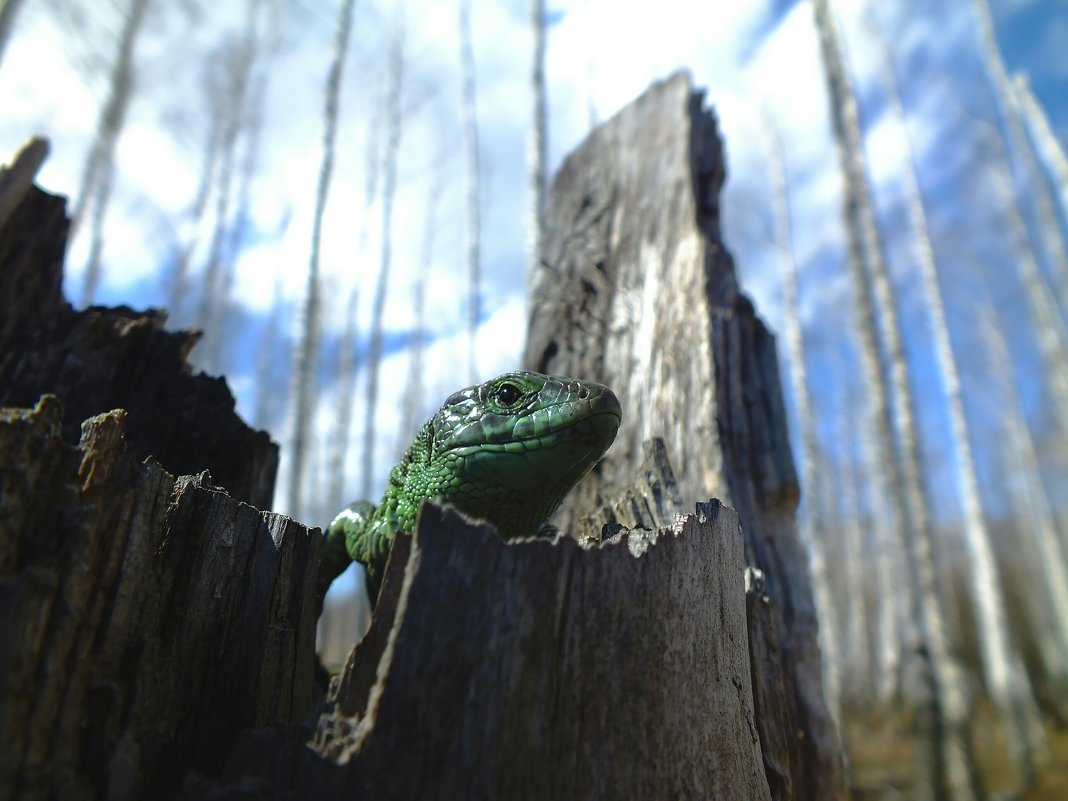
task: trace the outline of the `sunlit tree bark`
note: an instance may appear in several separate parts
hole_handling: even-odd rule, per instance
[[[336,27],[334,47],[325,90],[323,152],[317,188],[307,285],[300,331],[295,355],[290,407],[292,415],[291,463],[288,478],[287,511],[290,516],[298,517],[302,514],[304,473],[308,464],[317,389],[316,370],[321,338],[319,265],[323,218],[332,176],[342,78],[349,44],[355,0],[342,0]]]

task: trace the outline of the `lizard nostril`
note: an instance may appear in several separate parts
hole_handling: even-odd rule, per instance
[[[581,387],[579,391],[578,395],[581,400],[585,400],[589,398],[590,392],[588,387]]]

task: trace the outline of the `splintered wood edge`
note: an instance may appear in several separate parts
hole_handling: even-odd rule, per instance
[[[492,538],[497,546],[504,549],[540,548],[569,549],[584,553],[603,552],[606,556],[623,547],[633,559],[643,559],[667,538],[678,539],[692,524],[721,524],[737,531],[736,562],[744,568],[740,525],[735,511],[714,498],[705,503],[698,503],[693,514],[675,514],[672,524],[656,529],[625,529],[605,540],[578,540],[564,533],[549,537],[526,537],[502,540],[492,526],[469,518],[451,507],[428,503],[421,510],[413,535],[396,537],[389,557],[377,606],[365,636],[355,644],[339,677],[334,699],[335,705],[321,716],[310,746],[324,757],[343,765],[358,755],[363,745],[374,733],[377,711],[388,679],[413,584],[419,576],[422,558],[421,542],[424,538],[440,536],[444,533]],[[744,570],[738,574],[738,595],[744,607]]]

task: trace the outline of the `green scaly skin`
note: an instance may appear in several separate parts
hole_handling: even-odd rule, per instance
[[[329,526],[320,567],[319,598],[352,559],[365,565],[370,599],[376,601],[389,550],[396,532],[411,534],[422,501],[433,500],[451,504],[468,515],[492,523],[504,538],[536,534],[574,485],[594,466],[614,440],[623,412],[612,390],[596,383],[529,372],[509,372],[483,384],[463,389],[449,397],[438,412],[423,426],[410,448],[391,472],[386,492],[377,507],[365,501],[356,502],[340,513]]]

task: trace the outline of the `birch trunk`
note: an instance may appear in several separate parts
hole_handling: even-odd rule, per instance
[[[1000,203],[1007,227],[1006,238],[1011,244],[1014,265],[1025,294],[1031,325],[1043,363],[1043,372],[1050,397],[1049,412],[1058,437],[1068,442],[1068,330],[1056,309],[1054,297],[1042,275],[1012,181],[1012,165],[1007,143],[991,128],[989,140],[999,162],[991,172],[990,181],[992,195]]]
[[[918,716],[919,762],[915,785],[917,798],[947,797],[960,801],[978,797],[965,727],[967,710],[963,693],[963,678],[950,652],[936,584],[930,529],[920,475],[920,464],[905,361],[891,288],[875,218],[864,161],[858,106],[845,65],[845,57],[828,0],[812,0],[827,77],[833,126],[845,185],[846,228],[849,239],[851,272],[857,296],[857,310],[864,377],[872,389],[872,423],[880,456],[892,462],[890,497],[902,514],[900,522],[909,546],[898,545],[908,556],[908,573],[896,573],[912,584],[910,619],[917,623],[923,646],[909,641],[907,651],[915,656],[916,666],[906,665],[906,671],[913,673],[917,686],[930,687]],[[877,315],[883,315],[879,328],[885,348],[889,386],[880,367]],[[896,414],[900,440],[894,443],[891,403]]]
[[[302,316],[302,327],[295,356],[291,395],[292,425],[291,462],[289,468],[287,498],[288,514],[299,518],[303,509],[304,474],[308,464],[317,389],[316,372],[321,337],[319,261],[323,219],[332,176],[341,85],[349,43],[355,0],[342,0],[338,18],[334,47],[325,90],[323,146],[323,155],[318,179],[305,303]]]
[[[1068,670],[1068,567],[1058,539],[1053,507],[1043,485],[1038,455],[1012,375],[1012,367],[1006,340],[992,304],[987,302],[981,327],[986,354],[990,360],[990,372],[996,379],[1003,404],[1000,419],[1004,428],[1006,443],[1004,454],[1007,466],[1008,483],[1016,518],[1022,530],[1032,532],[1034,539],[1029,545],[1037,551],[1037,558],[1031,561],[1032,569],[1041,574],[1048,593],[1032,606],[1035,621],[1042,621],[1034,637],[1048,681],[1052,686],[1048,695],[1063,715],[1068,709],[1064,701]],[[1028,591],[1026,596],[1033,597],[1035,593]]]
[[[546,192],[548,152],[547,109],[545,78],[545,57],[546,41],[545,0],[531,0],[531,22],[534,43],[531,78],[531,85],[533,100],[533,114],[528,147],[529,176],[528,261],[528,278],[535,273],[540,252]]]
[[[1059,195],[1062,213],[1068,213],[1068,160],[1063,147],[1053,132],[1048,119],[1031,90],[1026,75],[1019,73],[1014,75],[1012,83],[1013,95],[1018,104],[1025,121],[1042,159],[1050,173]]]
[[[1028,141],[1021,120],[1022,112],[997,44],[992,15],[987,0],[974,0],[973,6],[978,26],[984,62],[1000,114],[1010,162],[1013,168],[1017,192],[1024,186],[1028,187],[1028,193],[1035,204],[1039,225],[1036,237],[1043,240],[1057,294],[1061,314],[1068,314],[1068,258],[1051,196],[1046,182],[1039,172],[1034,154]]]
[[[359,291],[358,284],[351,289],[344,313],[344,328],[339,344],[339,353],[337,365],[337,402],[335,416],[335,427],[328,446],[329,456],[327,505],[330,510],[329,514],[335,514],[343,508],[346,502],[346,478],[348,462],[348,447],[350,435],[358,366],[357,347],[357,322]]]
[[[798,296],[798,271],[792,247],[792,230],[789,206],[789,187],[783,142],[775,121],[768,112],[766,119],[769,143],[769,163],[772,179],[775,216],[775,238],[783,273],[785,339],[789,356],[790,375],[802,445],[802,496],[805,500],[806,513],[799,526],[801,543],[808,553],[814,600],[819,621],[819,642],[822,658],[824,693],[828,708],[840,732],[841,708],[841,654],[838,649],[840,630],[835,624],[835,616],[827,572],[825,550],[826,524],[820,513],[821,490],[819,473],[816,467],[816,435],[808,388],[803,337]]]

